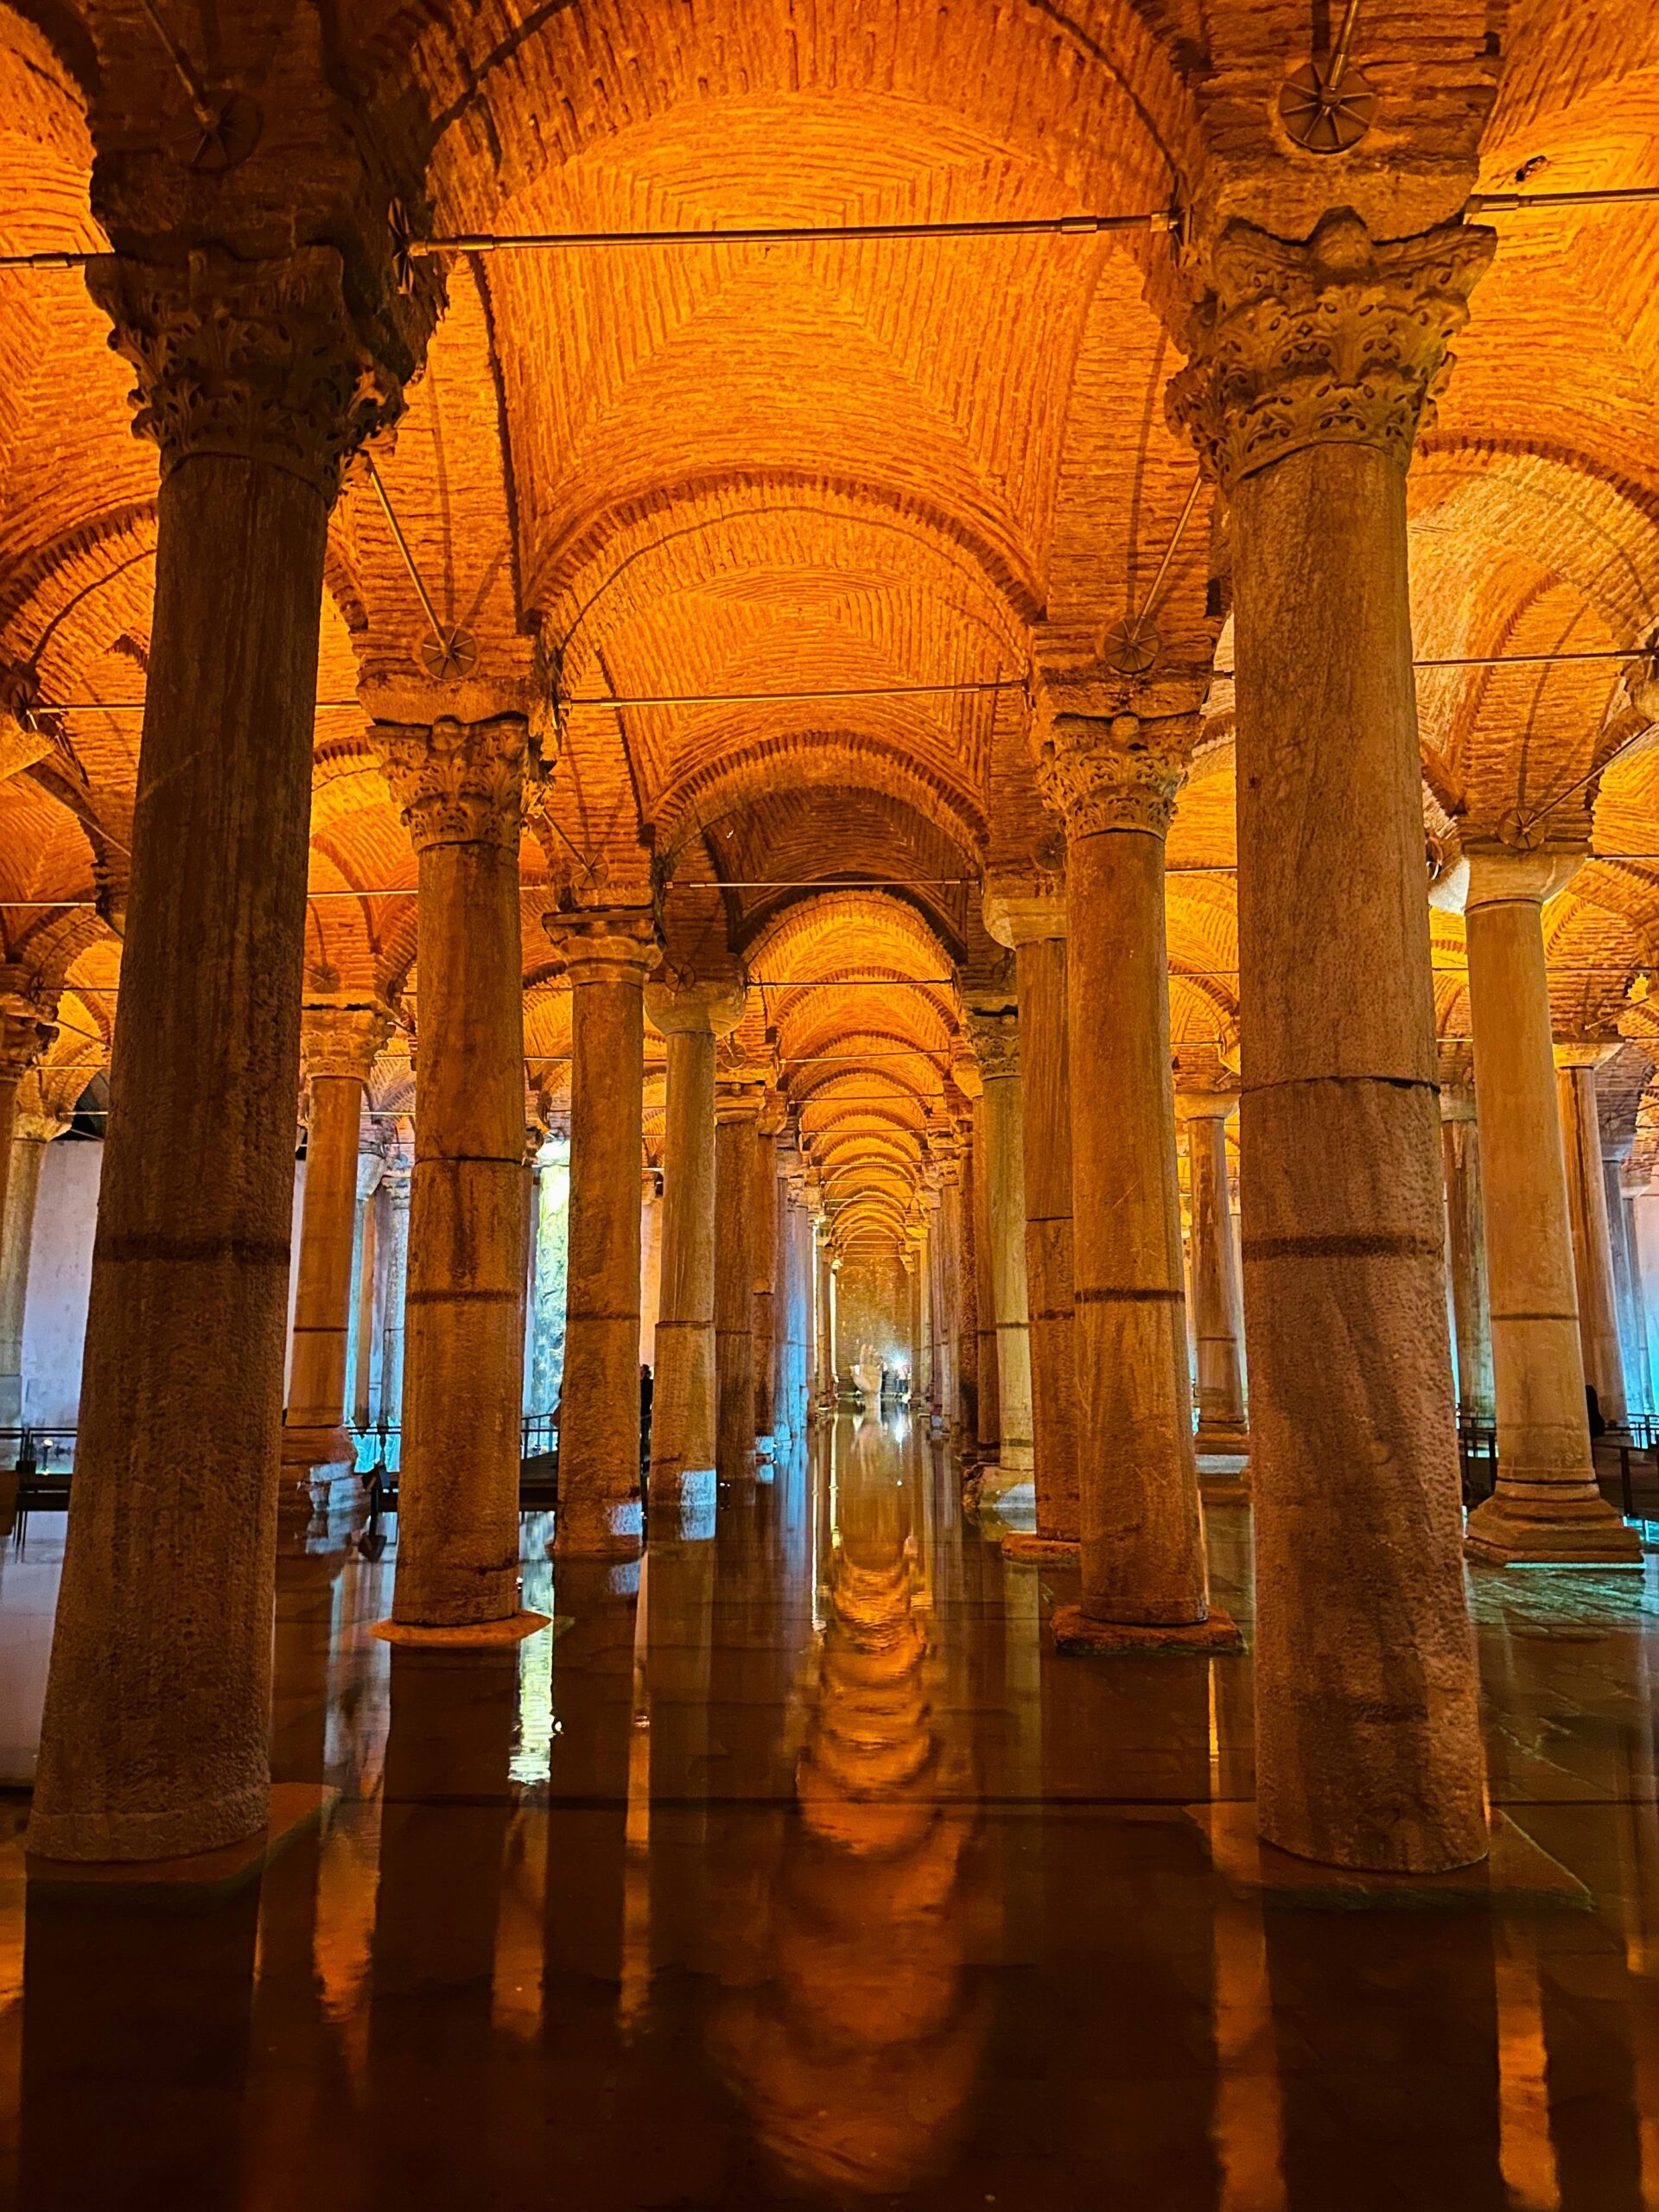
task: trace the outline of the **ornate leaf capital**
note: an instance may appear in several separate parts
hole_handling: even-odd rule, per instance
[[[659,946],[654,916],[648,909],[592,909],[545,916],[543,924],[565,968],[568,979],[575,988],[589,983],[632,980],[639,988],[658,956]]]
[[[968,1035],[982,1082],[1018,1077],[1020,1071],[1018,1015],[1013,1011],[989,1013],[969,1010],[965,1016]]]
[[[1055,715],[1043,738],[1037,771],[1039,785],[1046,803],[1065,819],[1069,837],[1086,836],[1116,830],[1147,831],[1161,838],[1167,834],[1195,735],[1195,718],[1185,715],[1147,722],[1131,714],[1115,715],[1109,721],[1079,715]]]
[[[393,1032],[395,1019],[385,1007],[369,1002],[355,1004],[334,1002],[306,1004],[302,1012],[302,1058],[306,1075],[312,1080],[328,1077],[353,1078],[366,1083],[375,1060]]]
[[[440,844],[487,843],[516,853],[520,836],[526,741],[526,718],[510,713],[469,724],[443,717],[427,727],[376,723],[370,735],[416,852]]]
[[[160,445],[163,475],[192,455],[214,454],[262,461],[302,478],[332,505],[346,466],[365,440],[395,423],[404,407],[400,381],[391,367],[375,358],[345,302],[342,256],[333,247],[310,245],[282,259],[245,262],[217,247],[194,251],[183,264],[147,264],[116,255],[100,256],[87,265],[87,288],[114,324],[109,344],[136,369],[134,434]]]
[[[1287,241],[1238,219],[1227,224],[1210,257],[1213,289],[1193,313],[1186,336],[1190,363],[1171,382],[1166,405],[1172,426],[1191,435],[1205,467],[1229,493],[1248,475],[1310,445],[1336,442],[1374,446],[1406,468],[1416,435],[1452,365],[1447,342],[1467,321],[1469,294],[1492,257],[1497,234],[1482,227],[1452,222],[1414,238],[1376,243],[1358,215],[1343,208],[1327,213],[1306,242]]]

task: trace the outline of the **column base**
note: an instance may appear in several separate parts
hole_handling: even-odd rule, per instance
[[[281,1462],[284,1467],[297,1468],[354,1465],[356,1455],[355,1438],[343,1426],[284,1425],[282,1433]]]
[[[1205,1833],[1215,1871],[1234,1894],[1255,1898],[1266,1907],[1347,1910],[1458,1908],[1493,1912],[1548,1910],[1593,1910],[1594,1899],[1587,1888],[1502,1811],[1492,1812],[1490,1855],[1466,1866],[1440,1872],[1402,1873],[1355,1870],[1302,1859],[1263,1840],[1257,1831],[1255,1804],[1236,1802],[1189,1806],[1186,1816]]]
[[[1003,1535],[1000,1542],[1003,1560],[1016,1563],[1038,1564],[1055,1562],[1074,1563],[1080,1556],[1079,1541],[1047,1536],[1039,1533],[1012,1531]]]
[[[1243,1651],[1243,1637],[1236,1623],[1223,1609],[1212,1606],[1206,1619],[1198,1623],[1160,1624],[1122,1624],[1092,1619],[1077,1606],[1058,1607],[1051,1618],[1056,1649],[1064,1656],[1111,1656],[1183,1655],[1211,1656]]]
[[[183,1906],[210,1903],[238,1889],[253,1878],[289,1845],[331,1814],[341,1794],[337,1789],[303,1782],[272,1784],[267,1823],[247,1837],[208,1852],[151,1860],[71,1860],[26,1850],[25,1863],[29,1889],[34,1893],[74,1895],[92,1903],[101,1898],[121,1903],[143,1902]]]
[[[554,1624],[551,1618],[537,1612],[521,1611],[499,1621],[450,1626],[403,1623],[392,1618],[372,1624],[370,1632],[376,1639],[401,1647],[441,1650],[492,1649],[514,1645]]]
[[[1251,1450],[1251,1440],[1248,1427],[1205,1423],[1200,1420],[1194,1439],[1195,1451],[1199,1457],[1219,1457],[1248,1461]]]
[[[1471,1513],[1465,1529],[1465,1551],[1470,1560],[1498,1566],[1579,1566],[1642,1570],[1643,1560],[1639,1534],[1599,1497],[1568,1498],[1538,1508],[1507,1497],[1501,1489]]]

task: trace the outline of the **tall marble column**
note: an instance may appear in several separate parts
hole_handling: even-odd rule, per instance
[[[640,1168],[644,1079],[644,984],[658,951],[651,915],[615,910],[547,918],[548,931],[563,957],[572,991],[569,1224],[564,1366],[561,1402],[558,1505],[554,1549],[558,1557],[632,1557],[639,1550],[640,1404],[639,1400]]]
[[[401,1427],[404,1392],[404,1315],[409,1246],[411,1164],[406,1154],[402,1153],[387,1165],[383,1179],[385,1209],[385,1283],[379,1418],[385,1426]]]
[[[10,1177],[14,1165],[13,1142],[21,1084],[59,1034],[55,1021],[55,997],[41,978],[16,963],[0,968],[0,1221],[5,1218]]]
[[[1646,1178],[1639,1173],[1632,1179],[1629,1167],[1633,1145],[1633,1134],[1604,1148],[1604,1168],[1620,1341],[1624,1357],[1628,1414],[1652,1415],[1654,1408],[1644,1297],[1637,1255],[1633,1201],[1646,1187]]]
[[[344,1425],[358,1209],[358,1160],[365,1092],[373,1063],[392,1030],[391,1013],[376,1004],[318,1003],[305,1006],[302,1020],[302,1063],[309,1092],[304,1203],[298,1255],[291,1363],[282,1446],[283,1465],[300,1468],[350,1465],[354,1458],[354,1440]]]
[[[778,1230],[777,1132],[782,1125],[781,1103],[772,1095],[765,1093],[756,1124],[753,1168],[753,1205],[749,1230],[753,1276],[753,1355],[756,1450],[768,1458],[774,1448],[776,1420],[774,1367],[779,1298],[775,1274]]]
[[[1472,1555],[1499,1564],[1639,1562],[1638,1536],[1600,1497],[1592,1461],[1566,1166],[1553,1047],[1541,906],[1570,880],[1580,856],[1559,851],[1517,852],[1491,844],[1471,849],[1465,906],[1491,1318],[1498,1466],[1495,1492],[1470,1515],[1467,1537]]]
[[[1462,1584],[1460,1499],[1446,1305],[1435,1049],[1408,575],[1405,478],[1420,413],[1493,246],[1492,235],[1452,223],[1424,237],[1379,244],[1344,209],[1325,214],[1306,243],[1278,238],[1235,218],[1193,262],[1211,288],[1185,334],[1191,361],[1170,387],[1171,416],[1190,430],[1230,505],[1236,672],[1243,1148],[1249,1163],[1243,1249],[1250,1369],[1257,1607],[1255,1682],[1258,1818],[1265,1838],[1301,1857],[1358,1868],[1427,1872],[1477,1861],[1488,1847],[1476,1669]]]
[[[343,462],[363,437],[396,418],[398,380],[414,366],[371,270],[355,268],[350,294],[370,311],[355,321],[341,252],[331,244],[259,262],[212,245],[152,264],[111,255],[88,267],[88,286],[116,324],[114,344],[137,372],[138,428],[162,446],[154,607],[74,1481],[29,1842],[37,1856],[135,1861],[208,1852],[267,1826],[272,1603],[316,678],[326,531]],[[181,1652],[212,1653],[212,1666],[181,1667]]]
[[[351,1391],[353,1424],[360,1436],[372,1426],[379,1309],[384,1293],[384,1250],[382,1240],[382,1210],[376,1201],[386,1164],[383,1152],[359,1147],[357,1166],[356,1321]]]
[[[1072,1145],[1069,1073],[1066,899],[1064,880],[1046,877],[987,881],[985,925],[997,942],[1015,948],[1026,1218],[1027,1303],[1037,1536],[1042,1543],[1075,1544],[1079,1535],[1077,1379],[1074,1340]]]
[[[1455,1341],[1459,1409],[1464,1419],[1490,1427],[1496,1418],[1484,1198],[1475,1096],[1471,1088],[1449,1084],[1440,1091],[1442,1156],[1447,1221],[1447,1254]]]
[[[715,1496],[716,1373],[715,1327],[716,1040],[741,1020],[745,998],[743,982],[672,979],[646,986],[645,1007],[652,1023],[667,1040],[662,1286],[655,1359],[650,1491],[652,1511],[691,1533],[713,1534]]]
[[[816,1262],[813,1218],[807,1178],[804,1173],[791,1177],[791,1205],[790,1215],[794,1287],[791,1351],[791,1427],[797,1437],[804,1436],[810,1418],[814,1324],[814,1279]]]
[[[759,1080],[742,1077],[719,1077],[716,1085],[715,1319],[716,1368],[716,1466],[720,1481],[751,1479],[754,1471],[755,1421],[753,1224],[756,1127],[764,1087]]]
[[[793,1362],[799,1326],[795,1225],[804,1174],[794,1129],[786,1121],[773,1152],[775,1236],[773,1265],[777,1299],[772,1361],[774,1427],[780,1440],[799,1427],[793,1393]]]
[[[836,1398],[834,1318],[834,1255],[828,1217],[819,1211],[814,1222],[816,1295],[815,1305],[815,1397],[820,1411],[834,1412]],[[914,1382],[919,1390],[921,1376],[919,1358]],[[822,1206],[821,1192],[817,1203]]]
[[[1627,1420],[1626,1394],[1619,1336],[1611,1230],[1598,1108],[1597,1070],[1618,1050],[1618,1040],[1556,1040],[1554,1052],[1572,1239],[1577,1283],[1580,1341],[1586,1381],[1595,1389],[1601,1414],[1610,1427],[1622,1427]]]
[[[496,1643],[545,1624],[519,1608],[518,1503],[522,1414],[524,1102],[519,852],[525,721],[508,712],[467,724],[445,717],[427,727],[375,723],[372,736],[418,862],[418,1055],[407,1283],[397,1565],[391,1618],[378,1632],[395,1643]]]
[[[640,1192],[641,1230],[639,1363],[654,1368],[656,1333],[661,1313],[664,1196],[661,1171],[649,1166],[642,1169]]]
[[[1033,1472],[1032,1387],[1025,1249],[1024,1140],[1018,1015],[1012,1010],[976,1011],[967,1016],[969,1035],[983,1086],[982,1114],[985,1138],[988,1239],[996,1338],[1000,1438],[997,1465],[1004,1479],[1021,1480]]]
[[[1248,1454],[1249,1444],[1243,1357],[1243,1321],[1242,1285],[1234,1236],[1226,1137],[1226,1122],[1237,1106],[1236,1094],[1228,1090],[1190,1088],[1179,1092],[1175,1105],[1187,1132],[1191,1212],[1191,1267],[1197,1356],[1198,1422],[1195,1443],[1198,1454]]]
[[[1072,1088],[1071,1105],[1082,1573],[1080,1611],[1054,1621],[1062,1649],[1229,1649],[1239,1642],[1233,1623],[1210,1606],[1192,1434],[1170,1046],[1167,954],[1164,930],[1164,846],[1193,729],[1191,716],[1103,715],[1097,685],[1052,680],[1039,777],[1046,801],[1065,821],[1071,931],[1066,952],[1072,1050],[1090,1079]]]
[[[972,1099],[971,1186],[969,1196],[972,1213],[975,1279],[976,1410],[975,1439],[981,1463],[990,1466],[998,1464],[1001,1431],[999,1358],[988,1162],[988,1135],[983,1081],[976,1059]]]
[[[3,1229],[0,1232],[0,1446],[9,1465],[16,1460],[17,1447],[12,1440],[22,1430],[23,1417],[23,1356],[29,1280],[41,1175],[47,1147],[70,1126],[67,1116],[48,1108],[33,1083],[26,1095],[13,1106],[10,1170],[3,1199]]]

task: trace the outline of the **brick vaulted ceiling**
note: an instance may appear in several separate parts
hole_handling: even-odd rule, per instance
[[[753,695],[1020,677],[1035,653],[1083,661],[1150,587],[1196,472],[1164,421],[1182,287],[1171,240],[1134,235],[462,255],[447,263],[447,304],[381,475],[441,616],[473,632],[488,677],[570,700],[742,694],[696,708],[585,705],[567,713],[523,848],[527,1057],[537,1087],[562,1090],[569,1007],[538,918],[560,894],[664,901],[671,950],[738,953],[758,981],[741,1041],[795,1100],[849,1245],[898,1239],[933,1128],[963,1110],[960,979],[994,980],[1001,957],[978,921],[981,873],[1027,860],[1052,832],[1033,782],[1022,693],[763,703]],[[1347,198],[1384,234],[1443,219],[1472,188],[1659,183],[1659,20],[1649,4],[1367,3],[1358,34],[1381,118],[1366,147],[1324,168],[1274,137],[1271,92],[1326,29],[1302,0],[500,0],[284,6],[274,0],[162,0],[181,39],[262,101],[269,161],[294,162],[322,130],[372,138],[432,232],[623,230],[1041,216],[1191,206],[1303,234],[1324,206]],[[128,378],[73,272],[0,275],[0,666],[71,707],[33,733],[0,715],[0,901],[3,951],[67,989],[46,1087],[71,1098],[108,1056],[153,577],[156,458],[129,434]],[[1497,218],[1501,244],[1411,478],[1414,620],[1425,658],[1643,644],[1659,626],[1659,207]],[[1422,673],[1426,829],[1446,852],[1518,807],[1592,832],[1599,852],[1549,915],[1558,1019],[1634,1029],[1659,952],[1659,701],[1608,663]],[[364,693],[407,679],[426,624],[378,500],[359,478],[336,510],[322,621],[308,961],[342,988],[402,993],[417,1019],[412,858],[367,747]],[[177,127],[179,89],[136,0],[0,8],[0,251],[103,245],[90,190],[94,158]],[[1230,683],[1209,682],[1202,741],[1170,840],[1169,933],[1176,1045],[1231,1041],[1236,1024]],[[1174,665],[1230,671],[1226,521],[1205,493],[1167,578],[1158,624]],[[1437,1004],[1449,1045],[1467,1033],[1460,924],[1436,915]],[[1656,1120],[1639,1051],[1619,1110]]]

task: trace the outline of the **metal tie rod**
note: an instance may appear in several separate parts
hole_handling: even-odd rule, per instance
[[[783,245],[915,239],[1175,232],[1181,219],[1178,210],[1164,209],[1121,215],[1084,213],[1053,218],[827,226],[745,226],[638,231],[463,233],[425,239],[412,238],[394,225],[396,251],[409,259],[449,253],[645,246]],[[1637,205],[1659,200],[1659,186],[1545,193],[1491,193],[1471,195],[1465,210],[1473,215],[1601,206]],[[0,254],[0,271],[80,269],[109,250],[102,247]]]

